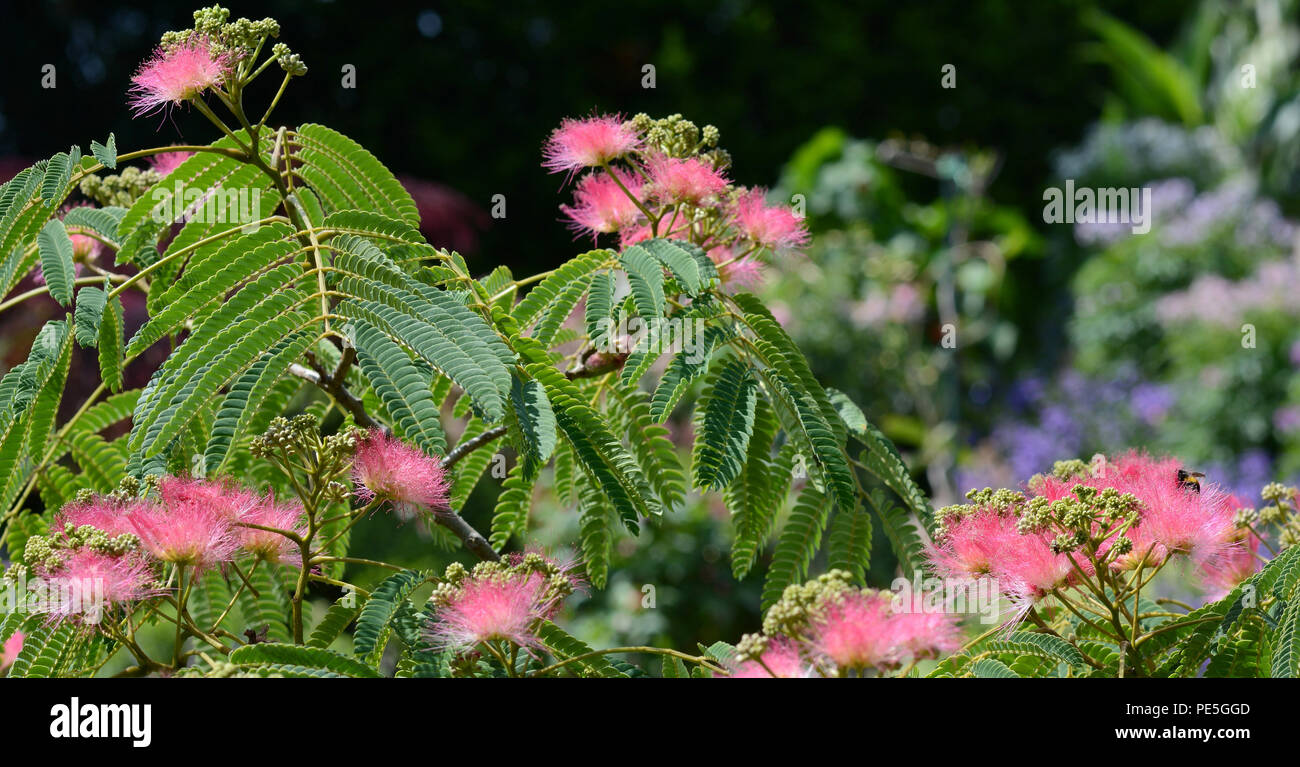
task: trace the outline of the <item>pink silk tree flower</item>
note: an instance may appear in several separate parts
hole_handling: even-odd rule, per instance
[[[646,161],[646,168],[649,175],[649,186],[657,200],[672,203],[688,203],[696,205],[723,192],[730,183],[724,174],[698,158],[675,158],[658,155]]]
[[[129,103],[136,117],[161,111],[200,96],[204,91],[223,84],[233,61],[228,54],[213,54],[209,40],[196,36],[170,48],[160,48],[144,63],[133,77]]]
[[[579,169],[599,167],[640,147],[640,139],[634,130],[626,126],[619,115],[602,115],[579,119],[566,118],[553,132],[543,147],[543,167],[553,173],[564,172],[571,175]]]
[[[134,503],[119,503],[106,498],[98,497],[82,502],[74,501],[67,504],[55,515],[51,529],[60,530],[70,524],[75,527],[90,526],[102,531],[110,537],[116,537],[123,534],[134,534],[135,530],[130,521],[131,513],[140,504]]]
[[[752,256],[735,257],[734,251],[731,247],[719,246],[708,251],[708,255],[718,268],[719,277],[723,285],[733,293],[754,288],[763,283],[765,267],[761,261]]]
[[[634,175],[621,170],[614,170],[618,181],[605,172],[590,173],[580,180],[574,190],[574,206],[561,205],[561,210],[570,220],[569,227],[579,234],[590,233],[593,237],[599,234],[616,232],[636,223],[641,211],[627,193],[639,194],[641,185]]]
[[[269,562],[295,563],[300,554],[298,546],[290,539],[278,533],[243,525],[250,524],[292,532],[300,536],[307,535],[307,526],[304,520],[305,511],[298,500],[279,502],[269,495],[261,498],[258,502],[240,516],[237,526],[240,548],[254,555],[257,559]]]
[[[140,505],[130,517],[134,530],[146,551],[161,561],[193,568],[200,572],[231,560],[238,545],[238,538],[233,526],[233,519],[201,498],[189,497],[163,505]]]
[[[822,606],[820,615],[810,626],[811,645],[817,652],[842,670],[862,670],[872,668],[884,668],[895,664],[899,658],[895,628],[890,620],[892,616],[892,596],[886,593],[854,591],[844,595],[836,602]]]
[[[736,201],[732,209],[733,222],[741,235],[756,244],[777,252],[797,251],[806,246],[810,238],[803,221],[790,208],[783,206],[771,206],[766,203],[764,190],[754,189],[742,194]]]
[[[174,152],[166,152],[155,155],[148,158],[148,162],[150,169],[163,176],[170,174],[184,162],[194,155],[194,152],[184,151],[178,151]]]
[[[500,573],[489,576],[470,578],[464,581],[451,599],[437,610],[428,636],[435,645],[444,649],[467,650],[482,642],[504,640],[522,647],[537,647],[540,643],[535,630],[538,621],[552,615],[556,606],[554,600],[547,597],[546,579],[539,573]]]
[[[356,496],[367,504],[377,498],[390,502],[400,519],[409,520],[430,511],[448,509],[450,486],[439,460],[376,429],[371,431],[358,444],[354,455],[353,478]]]
[[[650,226],[643,222],[623,228],[619,232],[620,247],[625,249],[632,245],[652,239],[654,236]]]
[[[118,555],[110,554],[83,547],[70,553],[59,567],[48,572],[37,567],[36,572],[47,584],[49,597],[39,608],[54,621],[70,621],[93,624],[99,621],[104,610],[110,607],[139,601],[161,593],[148,562],[140,553],[133,551]]]
[[[806,678],[814,675],[814,670],[801,656],[796,644],[786,638],[779,638],[771,641],[759,659],[747,661],[738,665],[731,671],[730,678]]]
[[[1239,538],[1217,556],[1201,564],[1200,573],[1203,583],[1209,588],[1209,596],[1214,600],[1222,598],[1234,587],[1259,571],[1262,564],[1257,554],[1261,545],[1261,539],[1251,531],[1241,531]]]
[[[159,493],[163,503],[168,508],[191,503],[199,505],[230,521],[236,520],[259,503],[261,499],[256,493],[243,488],[232,482],[169,476],[162,479],[159,486]]]
[[[25,634],[21,632],[13,632],[0,648],[0,672],[5,671],[14,661],[24,646]]]
[[[1196,491],[1178,482],[1179,461],[1171,458],[1158,459],[1134,452],[1107,462],[1103,475],[1085,483],[1098,488],[1112,487],[1121,492],[1134,494],[1142,503],[1140,526],[1133,532],[1134,556],[1140,558],[1148,549],[1157,562],[1174,553],[1186,554],[1198,567],[1222,554],[1237,536],[1227,494],[1217,485],[1204,481]]]
[[[891,619],[894,631],[894,640],[899,655],[920,658],[933,658],[959,649],[963,643],[963,636],[960,627],[960,616],[955,613],[940,611],[926,611],[910,612],[896,611]]]

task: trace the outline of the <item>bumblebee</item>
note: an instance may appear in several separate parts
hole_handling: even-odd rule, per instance
[[[1200,480],[1205,477],[1205,474],[1200,472],[1189,472],[1181,468],[1177,470],[1176,479],[1178,486],[1182,488],[1199,494],[1201,490],[1201,484]]]

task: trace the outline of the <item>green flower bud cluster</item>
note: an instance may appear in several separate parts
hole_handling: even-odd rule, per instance
[[[714,125],[705,125],[702,129],[678,113],[656,120],[643,113],[639,113],[626,123],[640,133],[647,147],[653,151],[661,152],[671,157],[683,158],[698,156],[720,170],[730,166],[730,155],[717,146],[721,135]]]
[[[1078,478],[1087,478],[1091,476],[1089,465],[1081,460],[1077,459],[1062,461],[1058,461],[1053,464],[1051,474],[1058,479],[1063,480],[1068,480]]]
[[[145,474],[142,479],[127,474],[119,482],[118,487],[107,495],[108,500],[118,503],[127,503],[144,496],[154,494],[158,489],[162,476],[158,474]],[[94,494],[89,491],[80,491],[77,497],[78,502],[88,502],[94,498]]]
[[[839,601],[844,595],[853,589],[851,573],[843,570],[831,570],[812,581],[799,585],[787,585],[780,600],[769,609],[763,621],[763,633],[770,637],[781,635],[794,637],[800,635],[816,617],[821,607],[826,604]]]
[[[286,44],[278,43],[273,47],[272,55],[276,60],[280,67],[287,73],[293,76],[305,76],[308,70],[306,66],[299,54],[292,53]]]
[[[265,39],[278,37],[281,29],[279,22],[271,18],[254,21],[242,17],[230,23],[230,9],[215,5],[208,8],[199,9],[193,13],[194,25],[193,29],[166,32],[160,40],[164,49],[170,49],[187,42],[196,36],[204,38],[211,42],[214,53],[230,52],[237,57],[249,55],[256,51]]]
[[[89,175],[81,180],[79,187],[82,194],[103,206],[114,206],[129,207],[162,179],[161,175],[153,170],[130,166],[122,169],[121,174],[105,176]]]
[[[766,635],[759,633],[744,634],[737,644],[734,660],[737,664],[742,664],[748,661],[759,659],[767,649],[769,644],[769,639]]]
[[[1239,527],[1256,524],[1278,528],[1278,542],[1281,549],[1288,548],[1300,541],[1300,517],[1297,488],[1283,485],[1279,483],[1270,483],[1261,490],[1261,498],[1268,503],[1250,516],[1238,510],[1235,520]]]
[[[45,535],[34,535],[27,540],[24,552],[24,561],[30,564],[38,564],[46,572],[54,571],[61,567],[71,552],[84,548],[112,556],[119,556],[139,548],[140,542],[137,536],[127,533],[111,536],[99,529],[89,525],[77,526],[67,522],[64,528]]]
[[[998,513],[1019,514],[1022,506],[1027,502],[1023,493],[1007,489],[983,489],[972,489],[965,494],[969,504],[956,504],[940,508],[935,514],[935,525],[932,535],[937,542],[943,541],[951,525],[966,517],[981,511],[993,510]]]

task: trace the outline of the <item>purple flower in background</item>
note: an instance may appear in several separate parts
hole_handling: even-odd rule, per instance
[[[1147,383],[1141,383],[1133,388],[1130,397],[1131,406],[1138,418],[1148,425],[1152,425],[1162,420],[1174,403],[1175,397],[1166,385]]]
[[[1273,414],[1273,423],[1276,430],[1284,434],[1288,434],[1297,431],[1300,427],[1300,407],[1292,406],[1280,408]]]

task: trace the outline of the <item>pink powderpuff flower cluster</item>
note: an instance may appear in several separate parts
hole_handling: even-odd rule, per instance
[[[635,222],[640,213],[636,204],[624,189],[628,189],[634,196],[643,186],[634,175],[621,169],[615,169],[612,176],[604,173],[593,173],[583,176],[574,189],[574,206],[562,205],[561,209],[570,220],[570,228],[593,235],[617,232]]]
[[[161,111],[199,96],[207,90],[222,85],[229,73],[233,62],[228,53],[214,53],[209,40],[197,35],[170,48],[160,47],[141,67],[133,77],[129,103],[137,117]]]
[[[1139,558],[1147,551],[1154,562],[1162,562],[1175,553],[1186,555],[1198,566],[1211,564],[1227,553],[1237,538],[1231,497],[1214,483],[1203,483],[1194,491],[1178,482],[1179,461],[1171,458],[1156,459],[1142,453],[1132,452],[1106,463],[1100,474],[1086,483],[1099,489],[1109,487],[1135,496],[1142,502],[1141,523],[1131,534],[1134,554]]]
[[[195,152],[184,151],[162,152],[152,156],[147,160],[150,169],[162,176],[166,176],[175,170],[184,162],[193,156]]]
[[[480,563],[471,575],[457,564],[449,568],[445,579],[431,598],[437,606],[427,635],[431,643],[438,648],[464,651],[486,642],[507,642],[522,648],[538,647],[541,642],[536,633],[539,623],[554,616],[565,598],[582,586],[570,563],[553,561],[535,553],[509,558],[505,563]]]
[[[15,632],[8,637],[0,648],[0,672],[4,672],[14,661],[23,648],[25,639],[25,634],[21,632]]]
[[[359,442],[354,455],[353,480],[356,487],[355,494],[363,503],[369,503],[376,498],[390,502],[400,519],[409,520],[430,512],[448,509],[450,486],[440,461],[388,435],[381,430],[373,429]]]
[[[797,251],[807,245],[809,236],[802,219],[787,207],[767,205],[764,190],[755,189],[742,194],[734,205],[733,214],[737,227],[743,235],[755,244],[780,252]]]
[[[212,505],[205,498],[196,495],[183,497],[163,504],[143,504],[135,509],[130,518],[135,533],[140,539],[145,550],[159,561],[191,568],[197,572],[202,572],[233,559],[239,544],[234,525],[235,519],[227,514],[225,505]]]
[[[903,610],[903,603],[891,592],[852,586],[852,574],[835,569],[806,584],[787,587],[780,600],[767,611],[762,634],[746,635],[737,646],[737,653],[728,664],[731,678],[830,676],[858,676],[895,669],[905,662],[934,657],[959,649],[962,642],[959,614],[942,610],[922,611]]]
[[[804,660],[796,643],[789,639],[783,637],[770,642],[766,650],[756,659],[747,660],[734,665],[730,672],[730,678],[807,678],[815,675],[815,669]]]
[[[46,582],[69,586],[69,590],[51,590],[51,594],[58,593],[58,597],[50,599],[42,608],[51,621],[66,621],[96,623],[102,618],[103,611],[112,606],[140,601],[160,594],[163,590],[157,587],[152,568],[147,558],[138,550],[117,554],[100,551],[86,546],[68,553],[57,568],[49,569],[38,566],[33,568],[34,572]]]
[[[237,528],[240,548],[262,561],[300,564],[301,552],[293,540],[275,531],[280,530],[293,533],[301,537],[306,536],[308,529],[305,520],[305,512],[299,500],[279,501],[269,494],[262,497],[239,517]]]
[[[641,141],[635,130],[628,126],[619,115],[600,115],[581,119],[566,118],[553,132],[543,147],[544,167],[553,172],[563,172],[571,175],[580,169],[600,167],[640,148]]]
[[[657,155],[646,160],[646,169],[649,179],[649,189],[657,200],[666,203],[689,203],[697,205],[707,199],[722,194],[730,184],[725,174],[697,158],[676,158]]]
[[[808,245],[809,236],[803,219],[788,206],[767,203],[764,190],[735,187],[726,172],[726,154],[716,150],[717,131],[707,125],[703,132],[676,116],[657,122],[641,114],[626,122],[618,115],[603,115],[564,121],[545,144],[543,166],[552,172],[574,173],[591,168],[575,185],[573,203],[559,206],[577,236],[617,236],[619,246],[624,249],[657,237],[691,242],[703,248],[719,267],[718,278],[729,291],[750,290],[763,280],[763,254],[790,254]]]
[[[819,656],[827,658],[842,670],[894,667],[909,657],[930,657],[957,649],[961,644],[955,615],[945,613],[902,612],[895,609],[894,597],[890,592],[853,591],[825,605],[811,623],[809,633],[811,645]]]
[[[230,561],[239,550],[267,561],[293,563],[297,548],[291,539],[278,533],[247,526],[251,525],[303,535],[306,531],[303,507],[297,502],[277,501],[272,495],[262,495],[229,481],[167,476],[158,481],[158,499],[119,500],[97,496],[68,503],[54,516],[54,528],[90,526],[102,531],[112,538],[127,533],[138,537],[145,552],[156,560],[193,567],[200,571]]]
[[[1188,558],[1209,586],[1224,590],[1255,571],[1258,540],[1244,534],[1234,525],[1234,512],[1241,504],[1212,483],[1189,484],[1179,479],[1179,461],[1134,452],[1095,463],[1084,475],[1070,477],[1036,476],[1015,505],[990,503],[947,520],[927,556],[937,573],[945,577],[994,578],[1000,590],[1018,607],[1017,616],[1056,589],[1075,586],[1080,572],[1090,576],[1095,572],[1095,560],[1081,551],[1061,554],[1053,549],[1053,540],[1060,530],[1022,530],[1018,523],[1021,504],[1048,504],[1077,500],[1080,486],[1136,499],[1136,523],[1121,530],[1131,547],[1123,553],[1112,549],[1120,539],[1121,532],[1093,524],[1093,535],[1100,540],[1094,559],[1117,571],[1162,565],[1176,554]]]

